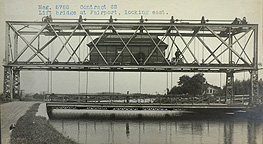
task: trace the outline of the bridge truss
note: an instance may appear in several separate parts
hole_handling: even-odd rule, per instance
[[[52,19],[51,16],[46,16],[40,21],[6,21],[6,39],[4,65],[4,94],[7,99],[12,99],[20,96],[20,71],[23,70],[35,71],[39,70],[54,71],[112,71],[123,72],[127,71],[132,72],[205,72],[226,73],[226,104],[232,104],[234,100],[234,94],[233,90],[234,80],[234,73],[246,71],[250,73],[251,84],[250,103],[251,105],[259,103],[263,100],[258,95],[258,24],[248,24],[245,18],[232,20],[206,20],[203,16],[201,20],[180,20],[172,18],[170,19],[137,19],[104,19],[83,19],[80,15],[79,19]],[[146,54],[137,54],[145,47],[149,47]],[[112,46],[118,46],[118,49],[111,51]]]

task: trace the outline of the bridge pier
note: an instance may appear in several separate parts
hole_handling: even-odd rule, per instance
[[[13,87],[12,82],[13,84],[12,79],[12,72],[11,67],[4,67],[4,83],[3,87],[4,85],[3,89],[4,99],[8,100],[12,100],[13,99],[12,88],[13,90],[12,85]]]
[[[250,72],[251,86],[251,91],[249,101],[249,105],[251,106],[256,105],[260,103],[262,103],[262,99],[259,96],[259,91],[258,76],[258,72],[257,70],[253,70]]]
[[[228,72],[226,75],[226,92],[225,103],[228,104],[233,104],[234,98],[234,87],[233,89],[234,81],[234,76],[233,72]]]
[[[22,98],[21,97],[20,92],[20,70],[13,70],[13,98],[18,99]]]
[[[15,99],[19,99],[20,97],[20,70],[18,69],[14,69],[11,67],[4,67],[4,86],[3,90],[4,95],[4,99],[9,100],[11,100],[15,98]]]

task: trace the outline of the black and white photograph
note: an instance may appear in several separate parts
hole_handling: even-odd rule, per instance
[[[263,144],[263,36],[263,0],[257,0],[99,0],[0,0],[0,98],[1,144]]]

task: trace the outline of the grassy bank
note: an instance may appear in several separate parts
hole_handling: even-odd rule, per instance
[[[76,144],[76,142],[75,142],[70,139],[65,137],[54,128],[44,117],[36,116],[35,115],[38,110],[38,108],[40,104],[38,103],[36,104],[35,104],[27,111],[25,115],[20,118],[17,122],[16,127],[12,132],[11,137],[11,144],[22,144],[20,143],[27,144],[40,144],[44,143],[51,144]]]

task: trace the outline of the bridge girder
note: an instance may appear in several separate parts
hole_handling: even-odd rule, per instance
[[[180,20],[171,18],[167,20],[161,19],[111,19],[81,19],[53,19],[50,17],[46,17],[41,21],[6,21],[6,41],[4,65],[5,69],[4,84],[4,92],[7,97],[12,99],[15,95],[19,95],[20,87],[20,70],[77,71],[124,71],[167,72],[225,72],[228,76],[226,77],[233,80],[233,77],[229,75],[229,71],[235,72],[248,71],[253,71],[251,75],[253,96],[257,97],[257,80],[256,76],[258,67],[258,24],[248,24],[245,20],[235,19],[234,21],[206,20]],[[136,53],[133,52],[132,42],[135,37],[146,37],[152,42],[150,51],[141,62],[136,59]],[[111,58],[108,52],[103,50],[101,40],[108,40],[104,37],[115,37],[118,41],[119,51]],[[100,60],[95,62],[90,59],[92,55],[96,55]],[[165,43],[167,47],[163,52],[161,48],[161,43]],[[130,57],[130,62],[120,61],[121,57],[122,59]],[[178,56],[172,54],[177,51],[181,52]],[[151,60],[155,58],[155,53],[157,53],[157,60]],[[234,95],[229,88],[229,95]],[[196,53],[196,45],[199,45],[198,49]],[[258,98],[254,98],[253,101],[258,100]],[[158,41],[153,37],[157,37]],[[90,42],[90,45],[85,44]]]

